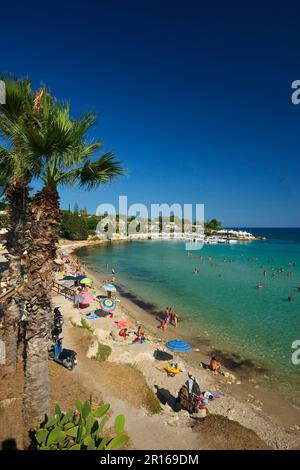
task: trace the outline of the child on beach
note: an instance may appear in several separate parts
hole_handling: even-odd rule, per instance
[[[136,338],[129,344],[138,343],[143,343],[145,340],[145,332],[141,326],[139,326],[137,330],[137,332],[135,332]]]
[[[223,373],[221,369],[221,363],[216,357],[212,357],[210,361],[209,369],[215,372],[222,374]]]
[[[179,318],[178,314],[175,312],[173,312],[171,316],[172,316],[172,324],[176,327],[177,327]]]
[[[131,333],[129,333],[127,328],[124,328],[120,330],[119,335],[119,336],[124,338],[125,341],[126,339],[129,335]]]

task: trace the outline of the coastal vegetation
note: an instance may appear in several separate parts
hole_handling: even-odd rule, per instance
[[[81,328],[85,329],[86,330],[90,333],[93,334],[94,332],[94,330],[87,321],[83,318],[81,318]]]
[[[86,209],[80,209],[77,203],[72,212],[70,208],[62,211],[62,218],[60,226],[60,237],[70,240],[74,240],[99,239],[96,234],[97,225],[102,219],[108,215],[106,214],[97,215],[89,214]],[[177,228],[183,231],[184,224],[189,222],[172,215],[168,217],[160,216],[154,220],[148,219],[143,221],[148,226],[149,234],[151,230],[151,224],[156,223],[159,233],[163,232],[166,226],[170,229],[170,233],[174,233]],[[124,215],[116,214],[116,234],[117,234],[125,230],[127,234],[129,225],[135,218],[134,216],[129,216],[125,219]],[[219,231],[222,227],[222,223],[216,219],[212,219],[204,222],[204,231],[205,235],[211,235]],[[137,227],[137,232],[140,231],[143,220],[139,219],[141,222]],[[193,230],[196,232],[197,224],[195,221],[193,225]]]
[[[107,413],[111,405],[105,404],[93,410],[90,402],[77,400],[75,410],[70,410],[63,412],[57,403],[55,407],[55,415],[38,428],[35,433],[35,442],[37,450],[115,450],[123,447],[128,441],[128,437],[124,431],[125,419],[123,415],[117,416],[114,423],[114,432],[115,436],[108,435],[104,432],[104,428],[109,419]]]
[[[106,361],[110,355],[112,351],[111,347],[107,345],[98,343],[98,346],[96,354],[93,357],[92,355],[92,359],[97,360],[95,361],[101,362]]]
[[[49,412],[48,367],[48,342],[52,318],[51,288],[52,284],[52,262],[55,258],[61,220],[58,191],[60,186],[76,186],[83,189],[90,190],[110,181],[123,173],[121,165],[110,152],[99,157],[97,153],[102,144],[100,141],[89,141],[87,135],[96,121],[95,114],[87,113],[77,120],[72,117],[69,104],[61,103],[43,87],[36,91],[32,90],[31,81],[6,77],[6,103],[0,106],[0,133],[6,145],[0,148],[0,183],[9,207],[8,214],[8,228],[5,245],[7,252],[8,268],[5,274],[5,282],[15,288],[14,295],[6,299],[2,305],[4,316],[4,335],[6,350],[7,370],[12,373],[16,370],[18,325],[24,312],[26,325],[24,344],[24,386],[23,405],[25,430],[33,429]],[[42,184],[42,188],[29,199],[30,183],[38,179]]]

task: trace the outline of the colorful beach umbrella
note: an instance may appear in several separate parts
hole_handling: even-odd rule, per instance
[[[114,311],[116,307],[116,303],[110,299],[109,298],[105,298],[100,301],[100,307],[102,311],[106,312],[110,312]]]
[[[107,292],[116,292],[116,288],[113,284],[107,283],[103,285],[102,288]]]
[[[180,340],[176,339],[166,343],[165,345],[168,349],[178,353],[183,352],[188,352],[193,348],[187,342]]]
[[[86,278],[83,278],[80,282],[81,284],[88,285],[92,283],[92,280],[88,278],[84,277]]]

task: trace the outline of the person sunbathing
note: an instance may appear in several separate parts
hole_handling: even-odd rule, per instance
[[[135,342],[140,342],[140,343],[144,342],[145,338],[145,332],[140,325],[137,330],[137,332],[135,332],[136,338],[132,341]]]
[[[124,328],[120,330],[119,335],[119,336],[124,338],[125,341],[126,339],[129,335],[131,333],[129,333],[127,328]]]
[[[221,366],[221,362],[215,357],[212,357],[210,361],[210,363],[209,367],[213,372],[217,372],[221,374],[222,374]]]

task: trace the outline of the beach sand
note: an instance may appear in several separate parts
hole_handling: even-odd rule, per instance
[[[166,373],[158,369],[162,361],[155,359],[157,352],[163,353],[168,351],[163,345],[170,339],[184,339],[179,326],[176,330],[172,325],[165,333],[156,327],[160,324],[155,315],[149,313],[146,306],[121,289],[117,295],[120,301],[114,319],[102,318],[87,321],[94,330],[93,341],[86,353],[90,357],[96,352],[97,342],[108,345],[112,351],[107,363],[133,367],[142,372],[150,388],[164,404],[162,412],[156,415],[150,415],[146,410],[133,410],[127,401],[123,402],[118,395],[112,406],[115,411],[124,413],[128,421],[128,431],[136,448],[172,448],[176,448],[176,438],[171,445],[154,438],[153,433],[140,440],[140,433],[149,419],[149,427],[157,426],[162,427],[161,432],[169,432],[173,428],[180,428],[180,448],[186,448],[184,443],[188,442],[189,448],[212,448],[207,439],[203,447],[199,447],[199,435],[194,442],[195,431],[191,426],[192,420],[186,411],[175,413],[171,407],[180,387],[187,379],[187,370],[198,378],[202,391],[220,389],[223,394],[222,398],[211,401],[208,407],[210,413],[222,416],[239,423],[243,426],[252,430],[269,446],[276,449],[300,448],[300,415],[297,409],[270,390],[263,389],[253,377],[247,382],[236,373],[226,369],[226,376],[216,375],[200,367],[201,362],[207,363],[209,359],[203,347],[179,357],[185,370],[174,377],[168,377]],[[136,325],[141,324],[146,328],[148,341],[144,344],[130,345],[118,336],[118,330],[114,321],[128,319]],[[74,309],[72,303],[60,297],[54,301],[61,305],[63,313],[69,321],[63,333],[72,331],[74,323],[78,325],[86,311]],[[95,273],[87,266],[82,263],[84,270],[98,288],[103,280],[109,278],[107,273]],[[77,243],[68,245],[64,244],[64,248],[71,254],[83,244]],[[108,400],[118,394],[109,386]],[[85,371],[85,380],[97,380],[94,376],[89,378]],[[81,368],[80,360],[75,373],[79,373]],[[65,339],[72,343],[71,336]],[[94,310],[92,306],[86,310]],[[140,430],[138,425],[142,421]]]
[[[159,322],[149,306],[133,296],[124,288],[118,290],[117,296],[120,301],[113,318],[100,318],[86,321],[93,331],[82,328],[81,320],[87,312],[97,307],[96,300],[86,311],[74,308],[73,303],[62,296],[53,293],[53,305],[60,306],[65,320],[63,331],[63,344],[65,348],[75,349],[78,354],[78,364],[72,373],[54,363],[49,363],[52,409],[56,401],[68,408],[79,398],[111,403],[111,425],[117,414],[124,414],[126,419],[126,430],[130,438],[129,448],[142,449],[300,449],[300,428],[299,411],[270,391],[266,391],[256,383],[247,382],[228,369],[226,378],[199,367],[201,362],[208,362],[207,350],[198,345],[191,352],[174,358],[183,364],[184,371],[173,377],[168,377],[162,367],[167,363],[163,355],[170,352],[163,346],[170,338],[186,339],[179,325],[176,330],[172,325],[165,333],[157,328]],[[2,377],[0,389],[0,420],[11,424],[1,430],[0,440],[21,434],[22,372],[20,367],[13,380]],[[175,412],[172,407],[180,387],[187,379],[187,370],[196,376],[203,391],[221,390],[223,396],[210,402],[208,408],[209,414],[204,420],[185,411]],[[147,342],[131,345],[118,336],[119,330],[114,321],[128,319],[136,326],[142,323],[147,333]],[[102,281],[108,277],[107,273],[95,273],[82,263],[84,270],[93,281],[99,294]],[[111,354],[105,362],[98,362],[92,358],[97,353],[98,343],[111,347]],[[61,243],[72,257],[77,249],[93,242]],[[57,279],[61,279],[61,275],[57,274]]]

